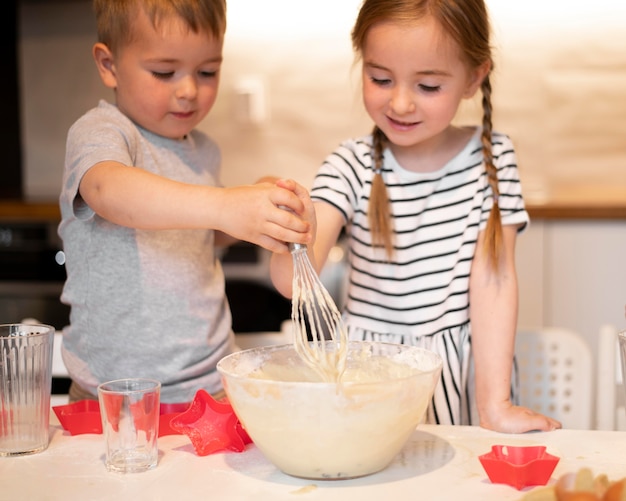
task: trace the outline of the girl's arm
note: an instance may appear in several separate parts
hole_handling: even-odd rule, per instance
[[[237,239],[245,240],[262,246],[272,251],[283,252],[287,250],[285,242],[290,241],[306,244],[313,238],[310,224],[301,217],[309,196],[306,190],[293,181],[283,181],[281,187],[273,183],[266,183],[228,188],[188,184],[174,181],[134,167],[129,167],[116,162],[102,162],[95,165],[86,172],[80,184],[79,191],[81,197],[98,215],[116,224],[139,229],[212,229],[226,233]],[[280,210],[278,206],[288,207],[290,211]]]
[[[492,270],[482,246],[484,238],[483,232],[480,233],[470,275],[470,316],[475,373],[476,397],[481,427],[507,433],[520,433],[533,430],[546,431],[561,427],[559,422],[526,408],[513,405],[510,399],[510,392],[518,308],[518,290],[515,266],[515,246],[517,226],[503,226],[503,248],[499,271]]]

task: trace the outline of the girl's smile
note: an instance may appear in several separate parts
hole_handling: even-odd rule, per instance
[[[398,120],[388,116],[387,118],[390,124],[390,126],[397,130],[402,131],[408,131],[418,126],[421,122],[406,122]]]

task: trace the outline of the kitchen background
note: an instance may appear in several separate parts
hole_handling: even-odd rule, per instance
[[[615,0],[578,2],[487,0],[493,18],[496,61],[494,97],[496,127],[512,135],[517,147],[527,197],[544,198],[555,187],[571,184],[594,184],[610,189],[616,185],[626,185],[624,126],[626,114],[626,2]],[[224,152],[224,181],[227,185],[251,182],[264,172],[293,177],[308,186],[319,163],[341,139],[368,131],[371,125],[360,103],[358,65],[354,68],[349,33],[361,0],[229,0],[221,93],[215,107],[200,127],[217,140]],[[56,198],[62,170],[66,132],[71,123],[100,99],[113,97],[100,81],[91,58],[91,48],[96,36],[90,0],[21,0],[19,16],[19,54],[25,194],[31,198]],[[468,103],[458,120],[470,120],[479,110],[476,103]]]
[[[494,75],[495,127],[511,135],[517,148],[525,197],[537,208],[555,198],[582,207],[626,202],[626,2],[615,0],[578,2],[487,0],[493,19],[496,67]],[[223,182],[227,185],[249,183],[265,173],[294,178],[308,187],[320,162],[342,139],[369,131],[372,124],[361,108],[358,66],[354,66],[349,34],[361,0],[228,0],[228,21],[220,95],[214,109],[200,126],[220,144],[223,152]],[[101,98],[112,99],[110,91],[101,84],[90,54],[96,31],[89,0],[20,0],[18,4],[18,48],[23,190],[26,201],[56,201],[62,173],[66,132],[70,125]],[[625,328],[626,280],[626,219],[584,217],[577,219],[534,218],[531,227],[519,238],[520,324],[527,326],[553,325],[571,328],[583,334],[595,353],[597,332],[604,322]],[[476,121],[481,113],[477,102],[469,102],[459,113],[458,122]]]

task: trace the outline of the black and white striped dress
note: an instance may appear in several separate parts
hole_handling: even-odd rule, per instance
[[[393,342],[419,346],[440,353],[444,360],[441,384],[437,388],[426,418],[428,422],[446,424],[478,424],[474,407],[473,372],[471,361],[469,311],[469,274],[479,231],[484,229],[492,204],[492,198],[482,159],[479,128],[465,148],[443,168],[435,172],[417,173],[404,170],[396,161],[390,150],[384,152],[383,178],[387,187],[395,233],[393,262],[389,262],[383,249],[373,248],[367,215],[370,192],[373,175],[371,135],[345,141],[326,159],[316,176],[311,194],[314,201],[324,201],[336,207],[345,216],[350,265],[349,280],[344,315],[351,339]],[[528,215],[524,206],[513,144],[506,135],[494,133],[492,137],[494,161],[498,171],[500,195],[499,201],[503,224],[528,224]]]

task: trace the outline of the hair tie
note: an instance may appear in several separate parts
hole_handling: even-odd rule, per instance
[[[376,175],[380,175],[382,172],[382,171],[381,167],[376,167],[375,169],[374,167],[374,172]]]
[[[494,204],[498,204],[499,200],[499,195],[497,194],[493,194],[492,199],[493,197],[493,202]]]

